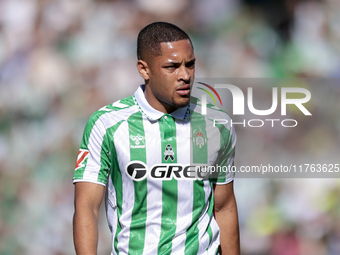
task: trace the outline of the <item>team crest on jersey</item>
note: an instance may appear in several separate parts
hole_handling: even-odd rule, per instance
[[[84,161],[88,158],[89,154],[89,151],[85,149],[80,149],[78,154],[76,166],[75,170],[76,170],[85,166]]]
[[[192,139],[193,141],[200,149],[207,143],[208,139],[200,128],[193,131],[193,137]]]
[[[165,154],[164,160],[167,161],[168,161],[169,157],[170,158],[172,162],[175,158],[174,159],[174,154],[172,146],[169,144],[168,144],[165,149],[164,156]]]
[[[134,144],[131,143],[130,146],[130,148],[145,148],[145,142],[144,144],[145,137],[142,136],[138,134],[138,135],[135,136],[131,135],[130,136],[131,142],[132,140]]]

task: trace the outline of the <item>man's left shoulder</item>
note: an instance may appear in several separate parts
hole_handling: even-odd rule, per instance
[[[201,116],[202,119],[204,117],[207,121],[220,120],[221,123],[223,119],[223,122],[227,123],[231,123],[231,118],[229,114],[225,111],[217,106],[207,102],[206,106],[206,110],[205,113],[203,113],[201,100],[195,97],[191,97],[190,102],[190,107],[191,115],[194,116]]]

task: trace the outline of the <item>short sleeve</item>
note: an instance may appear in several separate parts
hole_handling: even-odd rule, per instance
[[[90,182],[100,184],[105,186],[107,182],[107,178],[109,173],[110,163],[110,155],[109,144],[106,137],[106,129],[100,118],[101,115],[97,112],[92,115],[87,123],[84,131],[80,148],[77,159],[76,166],[73,178],[73,182]]]
[[[213,180],[214,184],[226,184],[230,182],[234,179],[235,175],[234,159],[235,155],[236,135],[235,131],[233,126],[227,126],[220,124],[222,125],[216,125],[220,131],[220,149],[216,160],[214,164],[217,170],[217,174]]]

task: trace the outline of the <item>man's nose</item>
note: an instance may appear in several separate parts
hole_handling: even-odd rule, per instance
[[[179,80],[183,80],[184,81],[189,82],[191,78],[191,75],[188,69],[189,68],[184,67],[186,66],[181,66],[183,67],[180,67],[179,74]]]

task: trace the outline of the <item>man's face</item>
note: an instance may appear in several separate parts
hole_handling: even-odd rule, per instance
[[[148,78],[145,94],[146,98],[151,106],[160,111],[169,113],[179,108],[187,106],[189,104],[192,85],[194,80],[195,62],[195,58],[192,46],[190,40],[179,40],[181,41],[161,43],[161,50],[162,54],[160,56],[152,57],[151,56],[148,62],[149,72],[149,80]]]

